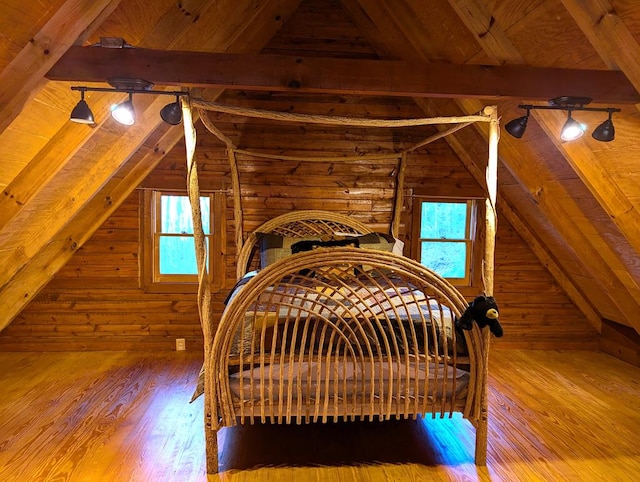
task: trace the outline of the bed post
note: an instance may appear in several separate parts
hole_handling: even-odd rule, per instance
[[[493,296],[495,239],[497,224],[497,219],[495,206],[497,195],[497,164],[498,156],[499,124],[496,106],[486,106],[483,113],[490,117],[489,124],[489,152],[486,173],[486,184],[487,196],[485,200],[485,228],[484,251],[482,266],[482,278],[485,296]],[[482,466],[486,465],[488,432],[488,370],[490,335],[489,327],[485,327],[482,331],[482,349],[483,359],[480,366],[482,370],[482,383],[480,395],[480,411],[476,429],[475,464]]]
[[[183,120],[185,135],[186,158],[187,168],[187,186],[192,214],[199,285],[197,298],[200,318],[204,341],[204,361],[207,362],[213,339],[213,334],[211,320],[211,294],[206,261],[206,242],[202,224],[202,220],[200,208],[200,193],[198,180],[197,163],[195,157],[196,134],[189,101],[182,98],[182,104]],[[207,473],[217,473],[218,467],[217,432],[213,428],[212,411],[210,405],[212,388],[205,377],[204,421]]]
[[[213,427],[213,422],[211,412],[209,409],[211,401],[207,392],[205,391],[204,396],[205,418],[204,422],[205,438],[206,468],[207,474],[214,474],[218,472],[218,454],[217,431]]]

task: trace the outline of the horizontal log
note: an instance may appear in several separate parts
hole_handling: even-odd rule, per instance
[[[456,65],[443,63],[418,65],[402,61],[345,59],[273,55],[234,54],[140,49],[113,49],[94,47],[71,47],[45,76],[50,80],[85,82],[104,82],[118,72],[120,77],[144,79],[159,85],[256,90],[268,90],[419,97],[475,98],[492,99],[509,97],[518,99],[547,100],[557,96],[559,92],[578,92],[599,102],[616,103],[639,103],[640,96],[624,74],[618,71],[539,68],[520,65]]]

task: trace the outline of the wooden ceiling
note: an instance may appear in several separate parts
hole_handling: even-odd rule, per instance
[[[518,140],[503,132],[500,144],[499,215],[510,222],[596,329],[607,319],[640,330],[640,114],[636,106],[640,99],[640,3],[633,0],[275,0],[53,0],[49,2],[19,2],[14,0],[0,4],[0,226],[0,329],[6,327],[182,137],[182,127],[163,124],[157,112],[168,102],[164,96],[137,96],[138,123],[128,129],[113,122],[108,115],[109,105],[118,100],[114,94],[90,93],[90,103],[98,123],[92,128],[67,121],[78,97],[70,85],[106,86],[105,78],[137,76],[153,81],[157,88],[194,87],[207,99],[217,99],[224,89],[246,91],[282,92],[294,101],[301,92],[321,99],[367,95],[413,103],[427,116],[471,115],[487,104],[495,104],[504,122],[524,113],[516,107],[521,102],[544,104],[548,98],[566,95],[589,95],[596,106],[621,108],[614,116],[616,139],[609,143],[597,142],[588,135],[572,143],[559,142],[558,133],[567,116],[557,111],[534,110],[525,136]],[[481,180],[488,136],[481,126],[460,131],[445,140],[475,176]],[[103,37],[122,38],[134,48],[112,49],[93,47]],[[593,129],[603,120],[602,114],[581,112],[579,118]],[[314,18],[322,19],[323,29],[313,29]],[[132,158],[134,168],[121,169]],[[306,113],[305,104],[293,108]]]

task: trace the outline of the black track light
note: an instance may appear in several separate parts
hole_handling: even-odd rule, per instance
[[[114,88],[103,88],[79,86],[72,86],[71,90],[81,91],[81,99],[71,113],[70,120],[75,122],[89,124],[94,124],[94,116],[84,98],[85,91],[102,92],[119,92],[128,94],[128,99],[122,103],[112,106],[111,111],[112,117],[119,122],[125,125],[131,125],[135,123],[135,111],[133,105],[133,94],[142,94],[169,95],[175,96],[176,101],[169,104],[161,109],[160,114],[162,120],[172,125],[176,125],[180,123],[182,119],[182,112],[180,104],[180,96],[185,96],[190,94],[185,91],[172,91],[152,90],[153,84],[147,81],[139,79],[111,79],[108,81]]]
[[[516,138],[522,138],[526,129],[528,120],[529,118],[530,112],[527,108],[527,115],[512,120],[505,125],[506,131],[511,135]]]
[[[595,139],[602,142],[608,142],[612,141],[615,137],[615,129],[612,120],[612,113],[613,112],[609,111],[609,117],[593,131],[592,136]]]
[[[85,91],[83,89],[81,92],[81,99],[76,105],[72,111],[70,116],[70,120],[77,123],[88,124],[93,124],[95,123],[93,114],[87,103],[84,99],[84,95]]]
[[[181,108],[179,96],[176,96],[176,101],[167,105],[161,109],[160,114],[163,121],[169,124],[174,125],[178,125],[182,120],[182,108]]]
[[[565,96],[551,99],[548,106],[526,105],[519,105],[518,108],[527,109],[527,115],[509,121],[505,126],[505,130],[511,135],[516,138],[522,138],[526,129],[528,119],[530,115],[530,111],[535,109],[558,110],[564,110],[568,112],[568,117],[560,133],[560,138],[564,141],[570,141],[580,138],[584,133],[584,127],[572,117],[572,111],[585,111],[608,112],[609,117],[593,131],[592,136],[596,140],[604,142],[608,142],[614,139],[615,135],[615,131],[612,120],[612,116],[613,112],[620,112],[620,109],[610,107],[604,108],[598,108],[584,107],[593,100],[587,97],[575,97]]]

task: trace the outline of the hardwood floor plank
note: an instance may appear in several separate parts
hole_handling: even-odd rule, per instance
[[[493,350],[491,357],[489,449],[487,467],[474,466],[474,428],[457,415],[450,419],[400,420],[292,426],[249,425],[220,430],[221,474],[206,478],[201,400],[188,404],[203,355],[197,352],[108,352],[0,353],[0,478],[3,482],[46,481],[224,481],[228,482],[283,481],[495,481],[635,481],[640,471],[640,447],[636,444],[640,426],[640,369],[602,353],[583,351]]]

